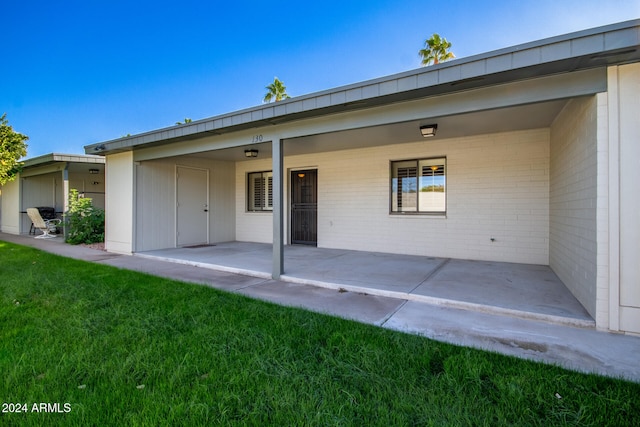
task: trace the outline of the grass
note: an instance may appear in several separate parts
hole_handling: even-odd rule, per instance
[[[356,425],[540,425],[640,425],[640,384],[572,372],[554,367],[462,347],[293,308],[287,308],[208,288],[61,257],[0,241],[0,370],[2,374],[1,403],[27,403],[28,413],[0,413],[0,425],[63,425],[67,426],[108,425]],[[69,404],[67,413],[31,412],[34,403]]]

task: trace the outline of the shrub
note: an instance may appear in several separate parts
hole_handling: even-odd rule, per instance
[[[105,215],[104,210],[96,208],[92,205],[92,199],[80,197],[77,190],[71,188],[69,198],[69,209],[65,216],[67,223],[68,234],[67,232],[66,242],[72,244],[91,243],[104,242],[104,231]]]

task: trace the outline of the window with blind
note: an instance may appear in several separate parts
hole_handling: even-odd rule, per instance
[[[434,158],[432,159],[420,159],[391,162],[391,213],[410,213],[441,214],[446,212],[446,158]]]
[[[268,211],[273,211],[273,188],[272,171],[266,171],[264,172],[255,172],[247,174],[248,191],[247,192],[247,210],[251,212]]]

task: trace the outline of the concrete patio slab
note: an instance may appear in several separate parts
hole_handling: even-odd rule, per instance
[[[383,253],[353,251],[297,246],[285,247],[285,273],[288,278],[294,278],[345,285],[395,292],[409,293],[426,280],[445,260],[441,258],[424,257]]]
[[[593,321],[587,311],[568,290],[562,282],[548,266],[507,263],[451,259],[430,278],[413,291],[414,294],[463,301],[475,304],[493,306],[511,310],[545,314],[551,316],[571,318],[588,322]]]
[[[249,275],[264,278],[271,278],[271,258],[270,245],[244,242],[231,242],[205,246],[173,248],[140,252],[135,254],[135,256],[183,264],[239,274]]]
[[[588,328],[596,326],[594,320],[548,266],[464,260],[322,248],[299,245],[285,246],[285,272],[280,279],[289,282],[408,300],[420,301],[436,305],[493,313]],[[228,242],[194,248],[173,248],[137,253],[136,256],[269,279],[272,259],[272,246],[268,244],[237,242]]]

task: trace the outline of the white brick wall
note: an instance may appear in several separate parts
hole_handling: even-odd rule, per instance
[[[551,128],[551,177],[550,200],[550,266],[592,316],[596,318],[597,235],[596,231],[597,195],[597,106],[596,97],[572,99],[555,120]]]
[[[260,158],[236,163],[235,183],[236,193],[235,205],[236,219],[236,240],[241,241],[267,243],[272,243],[273,235],[273,215],[269,212],[247,212],[247,172],[253,172],[268,171],[272,169],[272,165],[271,158]]]
[[[318,246],[325,247],[456,258],[540,264],[548,264],[549,129],[539,129],[452,139],[421,140],[411,143],[289,157],[284,160],[286,170],[310,167],[318,168]],[[390,183],[390,160],[437,157],[447,156],[447,216],[397,215],[389,213]],[[237,240],[271,242],[271,214],[246,213],[246,173],[271,169],[270,159],[239,162],[236,168],[236,184]],[[287,191],[289,183],[285,176]]]

